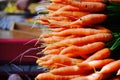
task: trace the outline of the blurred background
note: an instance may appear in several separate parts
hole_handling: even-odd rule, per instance
[[[27,4],[27,9],[21,9],[18,6],[19,1],[28,1],[26,0],[0,0],[0,79],[3,80],[8,80],[8,77],[12,74],[19,74],[23,79],[24,80],[34,80],[34,78],[38,73],[43,72],[47,69],[40,67],[39,68],[36,64],[36,56],[42,56],[40,55],[36,55],[36,53],[41,51],[42,48],[37,48],[37,46],[41,46],[43,42],[39,41],[36,46],[37,39],[40,35],[45,27],[45,26],[39,24],[35,24],[36,22],[36,18],[38,15],[38,11],[39,13],[39,15],[44,15],[48,13],[48,12],[45,7],[46,5],[50,3],[50,1],[48,0],[38,0],[40,1],[34,0],[27,0],[29,1]],[[22,7],[26,4],[24,3],[23,2]],[[24,57],[24,56],[28,56],[29,57]]]

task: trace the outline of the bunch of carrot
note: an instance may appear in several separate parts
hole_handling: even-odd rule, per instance
[[[107,15],[104,12],[106,8],[106,4],[103,2],[106,0],[81,0],[81,2],[76,0],[51,0],[52,2],[47,6],[45,7],[49,10],[49,14],[43,15],[39,17],[38,22],[39,23],[48,26],[48,27],[51,31],[49,33],[45,33],[40,36],[40,40],[41,38],[47,46],[41,51],[46,55],[37,59],[36,63],[40,66],[46,67],[50,69],[50,71],[43,73],[38,74],[38,76],[34,79],[39,80],[108,80],[108,79],[111,75],[113,76],[120,75],[120,60],[117,60],[110,58],[111,53],[112,49],[106,47],[106,43],[112,40],[113,38],[111,31],[101,24],[107,19]]]

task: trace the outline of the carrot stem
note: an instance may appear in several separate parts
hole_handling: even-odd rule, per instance
[[[114,43],[110,49],[112,51],[117,48],[120,44],[120,36]]]

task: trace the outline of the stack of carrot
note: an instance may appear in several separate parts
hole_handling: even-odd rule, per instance
[[[51,2],[47,7],[48,11],[49,9],[49,14],[44,15],[39,17],[38,22],[39,23],[48,26],[48,28],[52,31],[48,33],[45,33],[40,36],[46,45],[42,52],[46,55],[37,59],[36,63],[40,66],[46,67],[50,69],[47,73],[41,73],[34,79],[39,80],[110,80],[111,76],[115,76],[120,75],[120,60],[116,60],[110,57],[112,49],[106,47],[106,43],[113,39],[113,36],[110,30],[101,24],[106,20],[107,16],[104,12],[106,8],[106,4],[103,2],[106,0],[79,0],[81,1],[73,0],[51,0]]]

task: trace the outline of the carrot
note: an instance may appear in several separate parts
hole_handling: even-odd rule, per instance
[[[46,43],[52,43],[60,41],[66,38],[64,37],[56,36],[52,36],[47,38],[42,38],[42,41]],[[49,34],[48,32],[47,36]]]
[[[100,71],[100,73],[110,73],[115,72],[120,69],[120,60],[116,60],[116,61],[110,63],[104,66]]]
[[[48,21],[38,20],[37,21],[38,24],[48,25],[50,23]]]
[[[50,69],[50,73],[58,75],[77,75],[77,74],[81,75],[85,75],[92,72],[91,71],[91,70],[94,71],[94,69],[102,68],[102,67],[111,62],[115,60],[112,59],[106,59],[102,60],[96,60],[84,63],[80,63],[76,65],[72,66],[68,66],[55,69],[51,70]]]
[[[60,12],[65,11],[80,11],[78,7],[76,7],[69,5],[67,5],[63,7],[58,9],[57,12],[62,11]]]
[[[111,2],[120,2],[120,0],[79,0],[82,2],[104,2],[102,3]]]
[[[98,12],[105,11],[103,10],[107,7],[106,6],[104,3],[98,2],[83,2],[70,0],[63,0],[64,4],[66,4],[77,7],[81,10],[80,11],[94,12]]]
[[[51,58],[45,61],[43,61],[37,62],[39,66],[44,66],[50,68],[53,66],[56,67],[56,68],[60,67],[73,65],[79,63],[80,63],[84,60],[80,59],[78,59],[70,58],[64,55],[53,55]],[[54,65],[55,65],[56,66],[54,66]]]
[[[111,53],[110,49],[108,48],[104,48],[96,52],[87,58],[84,62],[95,60],[101,60],[109,57]]]
[[[43,74],[38,74],[36,78],[34,79],[37,80],[69,80],[73,78],[78,77],[80,75],[76,75],[66,76],[56,75],[49,73],[41,73]]]
[[[45,7],[49,10],[55,11],[65,6],[66,5],[59,3],[55,3],[53,2],[51,3]]]
[[[62,41],[64,39],[68,39],[77,37],[75,35],[71,35],[66,37],[62,36],[64,37],[60,36],[51,36],[51,34],[47,33],[49,34],[44,35],[40,35],[43,37],[47,37],[45,38],[40,39],[44,42],[49,44],[54,43],[60,41]]]
[[[70,53],[71,53],[75,55],[75,56],[79,56],[83,55],[92,54],[92,53],[97,51],[103,48],[104,48],[105,44],[102,42],[96,42],[82,46],[78,47],[80,46],[76,46],[72,45],[74,46],[70,46],[68,47],[63,49],[60,53],[61,54],[67,55],[65,54]]]
[[[105,0],[79,0],[82,2],[105,2]]]
[[[51,2],[60,3],[64,1],[61,0],[50,0]]]
[[[110,31],[104,30],[100,30],[89,28],[70,28],[72,29],[68,29],[58,32],[52,32],[45,35],[41,35],[42,37],[46,37],[57,36],[66,36],[73,35],[82,36],[86,36],[95,34],[100,33],[105,33]]]
[[[86,15],[75,21],[69,24],[66,24],[66,26],[71,26],[79,24],[79,25],[86,26],[97,24],[101,23],[105,21],[107,17],[105,14],[89,14],[87,15]]]
[[[36,63],[39,63],[41,61],[45,61],[51,58],[53,55],[48,55],[37,59]]]
[[[43,51],[45,55],[46,54],[59,54],[61,51],[62,50],[66,47],[62,47],[60,48],[49,50]]]
[[[49,20],[55,20],[59,21],[66,20],[70,21],[71,20],[67,17],[61,16],[51,16],[43,15],[45,16],[40,16],[38,20],[48,21],[49,23]]]
[[[72,12],[74,11],[58,11],[60,12],[57,11],[51,14],[48,15],[51,16],[64,16],[69,18],[73,18],[77,19],[90,13],[88,12],[84,12],[76,11]]]
[[[120,75],[120,67],[119,70],[118,70],[116,75]]]
[[[57,42],[53,44],[47,46],[44,50],[48,50],[57,48],[62,47],[68,46],[71,45],[79,45],[79,46],[83,45],[94,42],[106,42],[111,40],[112,38],[112,34],[108,33],[98,33],[100,34],[96,34],[87,36],[80,38],[78,38],[66,39],[59,42]]]
[[[51,31],[55,32],[59,32],[65,30],[67,28],[50,28]]]
[[[85,76],[81,76],[71,79],[72,80],[105,80],[112,75],[108,73],[109,74],[103,74],[98,72],[94,72],[96,73],[93,73],[89,75]]]
[[[106,32],[111,32],[111,30],[110,30],[104,26],[100,25],[98,25],[94,27],[95,29],[102,30]]]
[[[83,62],[85,62],[98,59],[104,59],[109,57],[111,53],[115,48],[119,46],[120,40],[120,38],[118,38],[110,48],[104,48],[98,51],[89,57]]]

